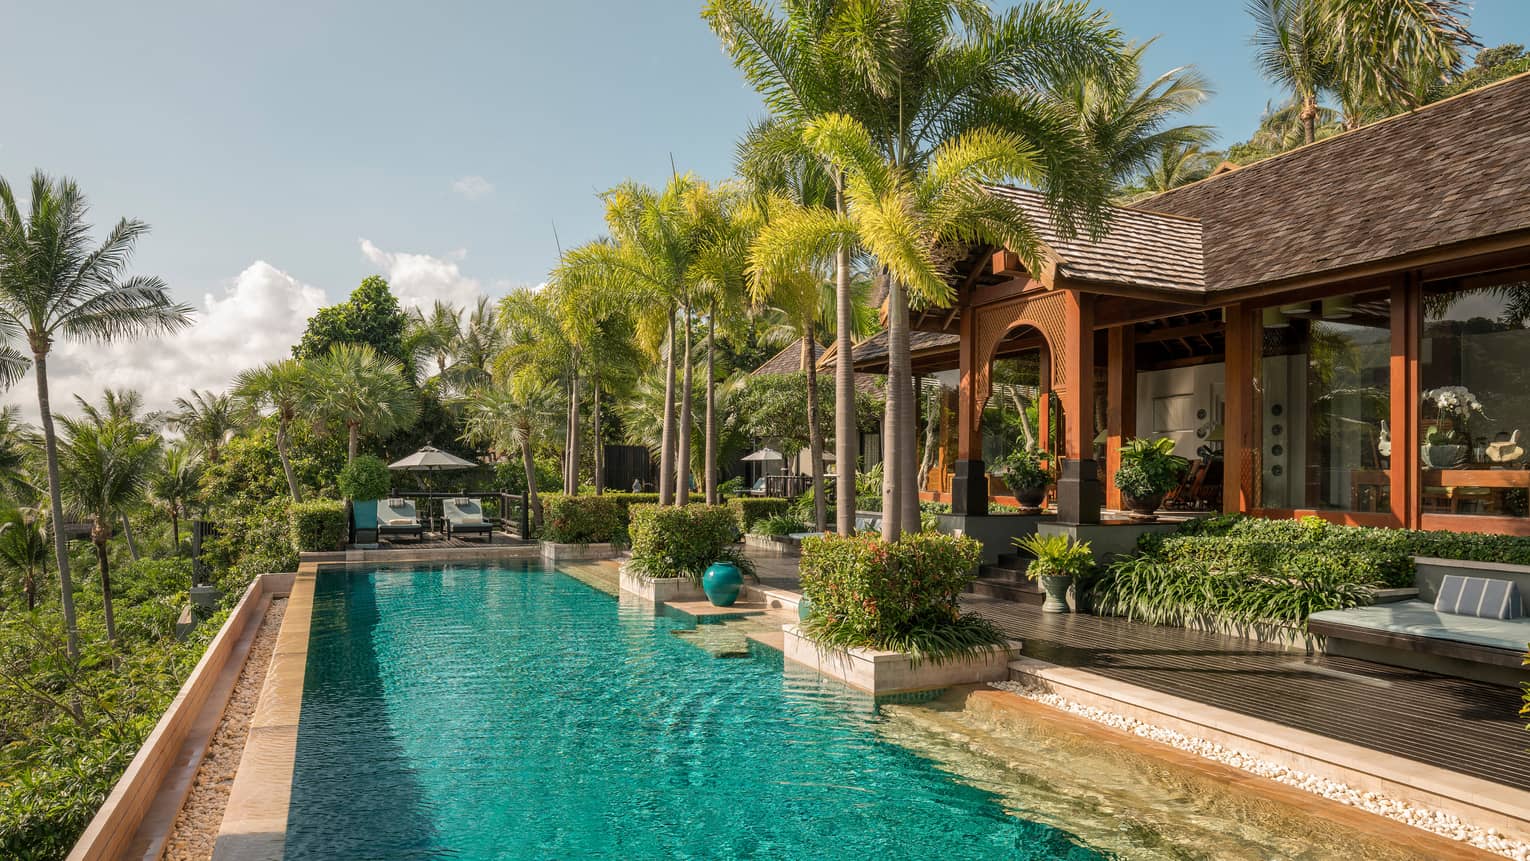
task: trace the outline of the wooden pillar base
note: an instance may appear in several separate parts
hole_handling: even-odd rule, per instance
[[[956,460],[951,489],[951,505],[953,514],[970,515],[987,515],[989,508],[988,484],[984,460]]]
[[[1103,489],[1098,477],[1098,467],[1093,459],[1064,458],[1061,464],[1061,474],[1057,484],[1057,522],[1066,525],[1100,524],[1103,496]]]

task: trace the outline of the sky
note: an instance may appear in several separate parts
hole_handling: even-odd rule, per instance
[[[23,188],[34,169],[74,178],[89,197],[99,233],[121,216],[146,220],[153,231],[141,241],[131,271],[161,276],[197,313],[196,325],[175,335],[127,344],[61,346],[49,369],[56,403],[77,392],[95,399],[103,386],[135,386],[158,408],[192,387],[222,389],[236,370],[285,355],[314,309],[342,299],[368,274],[383,274],[407,305],[443,298],[460,304],[542,282],[563,248],[601,235],[600,191],[628,178],[660,184],[675,166],[713,180],[731,174],[736,139],[764,109],[699,16],[700,0],[504,0],[492,3],[344,2],[0,2],[0,117],[0,176]],[[1217,127],[1223,144],[1246,138],[1277,91],[1258,78],[1248,44],[1252,23],[1239,0],[1097,0],[1132,41],[1159,37],[1145,60],[1150,74],[1193,63],[1217,91],[1190,119]],[[1472,25],[1483,44],[1530,43],[1530,1],[1477,0]],[[35,396],[30,381],[0,397],[35,419]]]

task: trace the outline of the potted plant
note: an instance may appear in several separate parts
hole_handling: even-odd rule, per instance
[[[1001,477],[1016,499],[1022,514],[1033,514],[1039,511],[1045,500],[1052,477],[1045,464],[1046,454],[1028,446],[1018,446],[994,463],[994,473]]]
[[[1158,509],[1167,493],[1179,485],[1189,465],[1187,460],[1173,453],[1175,445],[1173,440],[1167,437],[1154,439],[1136,438],[1120,449],[1121,463],[1114,476],[1114,484],[1122,493],[1124,506],[1131,512],[1133,519],[1148,521],[1156,519],[1154,512]]]
[[[1446,469],[1459,466],[1466,462],[1471,440],[1468,426],[1473,415],[1484,415],[1481,402],[1464,386],[1444,386],[1425,391],[1422,396],[1425,403],[1434,406],[1438,423],[1425,435],[1425,443],[1422,447],[1422,458],[1426,466],[1437,469]]]
[[[1013,541],[1016,547],[1034,557],[1026,569],[1027,576],[1040,582],[1047,597],[1041,609],[1048,613],[1070,613],[1067,595],[1076,578],[1093,570],[1094,562],[1091,546],[1087,541],[1078,541],[1070,536],[1062,534],[1045,535],[1033,533]]]
[[[337,478],[337,486],[343,496],[350,501],[353,528],[359,532],[371,531],[371,536],[358,538],[365,543],[375,540],[375,531],[377,527],[377,503],[390,491],[391,477],[386,464],[379,458],[369,455],[359,455],[342,468]]]

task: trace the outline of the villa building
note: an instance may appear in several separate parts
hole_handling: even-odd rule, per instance
[[[949,416],[925,496],[949,501],[957,514],[982,515],[1003,489],[986,474],[985,463],[1018,441],[991,438],[996,371],[1007,361],[1032,369],[1037,438],[1061,460],[1055,500],[1060,523],[1099,524],[1103,511],[1121,507],[1111,480],[1122,442],[1135,436],[1172,436],[1194,466],[1182,503],[1272,517],[1312,515],[1347,524],[1530,534],[1530,144],[1530,76],[1521,76],[1113,210],[1108,232],[1096,241],[1054,230],[1042,194],[1013,188],[993,188],[1034,214],[1045,265],[1030,273],[1011,249],[978,247],[954,267],[955,304],[912,314],[914,374],[945,381]],[[859,344],[854,357],[858,371],[886,370],[886,335]]]

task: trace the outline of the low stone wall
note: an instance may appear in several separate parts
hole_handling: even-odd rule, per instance
[[[565,544],[549,542],[540,542],[540,555],[544,562],[604,560],[616,558],[620,551],[613,544],[607,543],[577,544]]]
[[[624,564],[621,568],[619,579],[621,591],[634,595],[643,600],[655,603],[661,603],[705,600],[705,594],[700,587],[688,578],[649,579],[629,570],[628,566]]]
[[[802,634],[796,624],[783,627],[784,641],[783,653],[786,659],[809,667],[859,690],[875,695],[893,694],[936,689],[958,685],[1007,680],[1009,676],[1009,662],[1019,655],[1020,644],[1013,641],[1009,647],[993,647],[980,656],[935,663],[929,661],[915,662],[909,654],[857,648],[845,650],[823,648]]]
[[[258,625],[271,597],[290,593],[294,574],[266,574],[254,579],[161,718],[71,851],[69,861],[114,861],[128,850],[167,775],[175,764],[190,731],[207,704],[207,696],[226,667],[235,646],[251,624]]]

